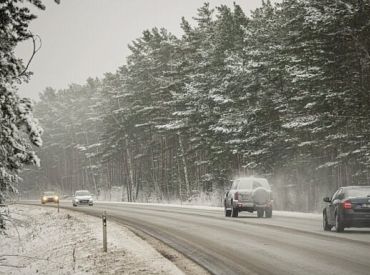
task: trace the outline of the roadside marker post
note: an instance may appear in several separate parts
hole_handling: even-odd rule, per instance
[[[107,252],[107,224],[106,211],[104,211],[102,216],[103,228],[103,251],[106,252]]]
[[[58,210],[57,210],[59,214],[59,198],[58,201],[57,206]]]

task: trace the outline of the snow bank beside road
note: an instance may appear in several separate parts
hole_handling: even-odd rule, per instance
[[[6,235],[0,235],[0,274],[113,274],[183,274],[178,268],[144,241],[123,226],[108,221],[108,253],[102,252],[102,224],[100,219],[82,214],[61,209],[59,214],[54,208],[46,208],[35,206],[27,206],[11,205],[10,210],[14,225],[7,223]]]

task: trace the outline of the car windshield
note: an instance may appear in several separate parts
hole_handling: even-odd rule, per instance
[[[78,196],[89,196],[90,195],[89,191],[76,191],[75,195]]]
[[[270,187],[266,179],[260,178],[241,178],[240,180],[239,178],[238,189],[254,189],[259,187],[263,187],[267,189],[270,189]]]
[[[361,188],[349,189],[345,191],[346,197],[370,197],[370,187],[363,187],[365,188]]]
[[[57,194],[54,192],[44,192],[43,195],[46,196],[53,196]]]

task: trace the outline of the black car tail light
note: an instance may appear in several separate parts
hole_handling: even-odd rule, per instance
[[[351,209],[352,208],[352,204],[351,201],[347,200],[348,201],[344,201],[343,204],[343,208],[346,209]]]

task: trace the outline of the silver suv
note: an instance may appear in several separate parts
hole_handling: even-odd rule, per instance
[[[224,201],[225,217],[238,217],[238,213],[242,211],[247,211],[252,213],[257,210],[257,217],[261,218],[265,215],[266,218],[272,218],[272,195],[271,188],[266,178],[248,177],[243,178],[239,178],[234,180],[232,184],[231,188],[225,195]]]

